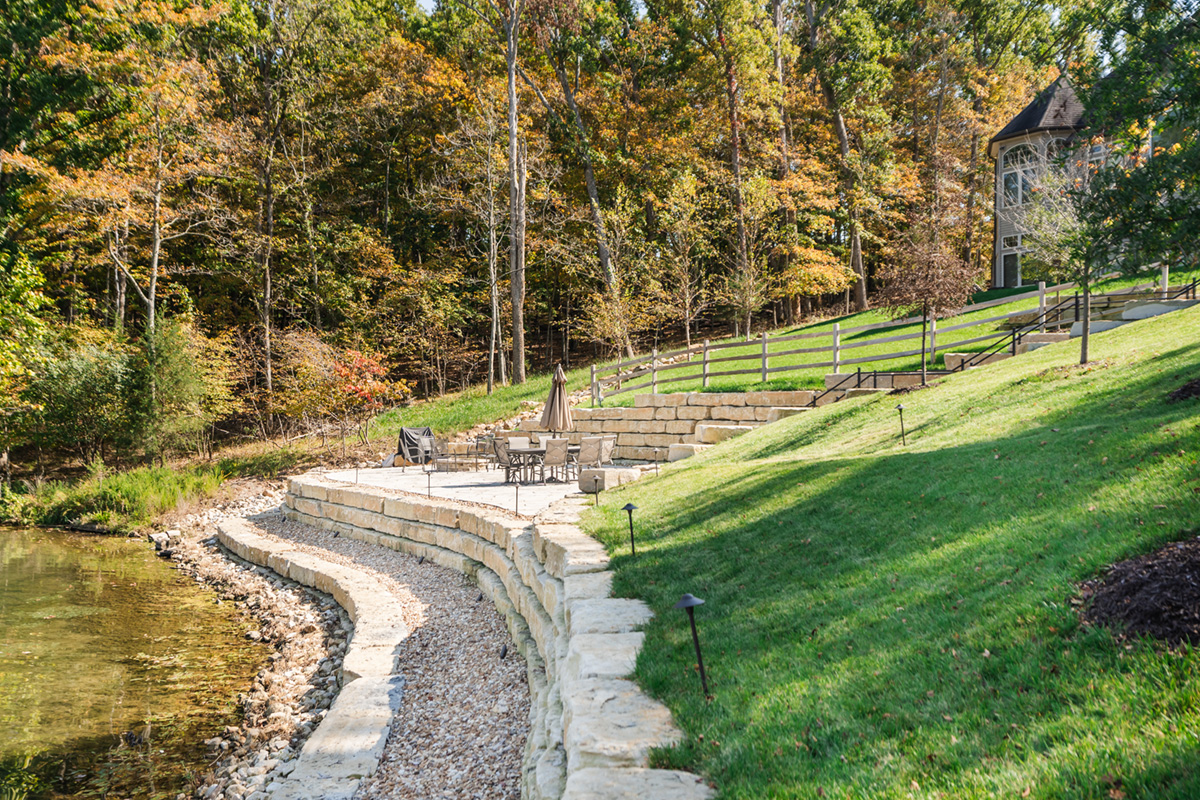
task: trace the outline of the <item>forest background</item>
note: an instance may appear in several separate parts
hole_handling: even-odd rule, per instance
[[[475,383],[523,382],[528,374],[717,330],[743,336],[829,308],[867,308],[884,274],[916,260],[965,273],[983,287],[990,269],[993,180],[987,140],[1063,70],[1086,76],[1110,67],[1112,52],[1137,60],[1117,31],[1139,26],[1168,32],[1194,12],[1178,4],[1128,4],[1100,12],[1092,2],[812,0],[445,0],[434,8],[360,0],[7,0],[0,32],[0,404],[4,409],[3,446],[69,454],[84,463],[157,459],[182,450],[210,450],[225,435],[283,436],[334,420],[344,434],[406,396],[434,396]],[[1129,99],[1109,83],[1114,105]]]

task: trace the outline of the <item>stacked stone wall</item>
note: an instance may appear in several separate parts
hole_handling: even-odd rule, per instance
[[[646,697],[629,678],[644,638],[639,629],[653,615],[642,601],[610,598],[612,578],[605,549],[576,526],[585,500],[569,497],[548,508],[531,523],[476,506],[385,494],[333,482],[316,475],[291,479],[284,509],[288,518],[337,532],[341,535],[415,555],[459,571],[473,579],[505,617],[518,649],[527,661],[532,705],[531,727],[524,764],[522,796],[530,800],[611,800],[620,799],[703,800],[711,792],[694,774],[648,768],[651,748],[673,745],[682,737],[665,706]]]
[[[780,410],[806,407],[813,401],[813,391],[774,391],[773,392],[644,394],[634,395],[634,407],[572,408],[575,429],[568,436],[574,444],[585,436],[616,436],[616,458],[637,460],[666,460],[670,445],[703,443],[697,433],[697,426],[761,426],[787,415]],[[521,429],[528,432],[545,432],[535,419],[521,423]]]

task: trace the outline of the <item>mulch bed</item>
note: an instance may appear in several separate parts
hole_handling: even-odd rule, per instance
[[[1189,399],[1200,397],[1200,379],[1196,379],[1186,383],[1169,393],[1167,397],[1169,402],[1177,402]]]
[[[1200,536],[1170,544],[1153,553],[1115,564],[1104,578],[1086,582],[1081,586],[1085,599],[1090,598],[1083,613],[1086,622],[1110,627],[1127,636],[1148,635],[1175,645],[1185,642],[1200,644]]]

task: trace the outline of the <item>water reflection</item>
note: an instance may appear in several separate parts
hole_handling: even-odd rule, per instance
[[[244,639],[245,626],[230,604],[216,605],[214,594],[171,568],[141,541],[36,530],[0,530],[0,762],[12,766],[30,759],[33,768],[56,782],[50,796],[113,791],[124,797],[173,796],[205,763],[202,741],[236,720],[235,694],[247,687],[269,651]]]

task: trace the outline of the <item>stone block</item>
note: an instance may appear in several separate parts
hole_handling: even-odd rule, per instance
[[[584,419],[575,419],[574,423],[576,431],[583,433],[599,433],[602,429],[603,422],[598,420]]]
[[[579,470],[579,492],[595,492],[595,487],[603,491],[638,479],[638,472],[634,469],[623,469],[619,467],[593,467]]]
[[[607,569],[610,560],[604,546],[576,529],[573,533],[544,534],[545,569],[555,578],[561,579],[576,574],[601,571]]]
[[[697,424],[695,435],[701,444],[716,444],[752,431],[754,427],[748,426],[704,424]]]
[[[725,405],[721,406],[713,407],[711,411],[711,419],[721,421],[752,421],[756,418],[755,414],[756,410],[754,407]]]
[[[406,520],[416,520],[416,514],[412,502],[408,500],[394,497],[389,497],[384,499],[383,512],[385,516]]]
[[[921,378],[919,374],[907,374],[897,373],[892,376],[892,388],[903,388],[921,385]]]
[[[656,409],[655,418],[657,420],[675,420],[677,415],[677,407],[662,407]]]
[[[657,412],[657,407],[635,407],[623,409],[624,413],[622,418],[629,420],[653,420]]]
[[[661,405],[661,395],[651,393],[646,394],[639,394],[634,396],[634,407],[638,408],[651,407],[656,407]]]
[[[668,421],[665,425],[665,433],[670,434],[689,434],[694,433],[695,426],[697,424],[695,420],[677,420],[673,421]]]
[[[668,462],[673,462],[685,459],[694,456],[707,449],[710,445],[691,444],[672,444],[669,448],[667,458]]]
[[[327,495],[327,487],[311,479],[304,481],[301,485],[301,492],[302,496],[313,499],[322,501],[326,499]]]
[[[646,442],[646,435],[639,433],[622,433],[617,435],[617,446],[633,447],[644,446]]]
[[[570,681],[597,678],[621,678],[631,675],[644,640],[644,632],[630,632],[618,634],[584,634],[570,637],[564,675]]]
[[[666,448],[673,444],[678,442],[678,435],[662,433],[646,434],[644,440],[644,446],[648,447],[652,447]]]
[[[713,793],[700,776],[682,771],[641,768],[609,768],[589,767],[571,772],[560,800],[628,800],[633,797],[642,800],[711,800]]]
[[[721,405],[729,405],[724,402],[725,394],[721,393],[710,393],[699,392],[695,393],[689,393],[688,397],[687,404],[691,406],[710,407]]]
[[[590,411],[590,418],[594,420],[613,420],[624,419],[626,412],[633,410],[619,407],[613,408],[597,408]],[[650,412],[651,418],[653,414],[652,408]]]
[[[563,689],[564,729],[564,748],[567,754],[568,775],[588,767],[646,767],[651,749],[673,745],[682,739],[682,735],[674,725],[665,706],[647,697],[631,681],[618,679],[591,679],[574,682]]]
[[[708,419],[710,415],[710,409],[706,406],[696,406],[689,405],[677,407],[676,411],[677,419],[682,420],[699,420]]]
[[[827,405],[841,400],[845,395],[845,391],[835,390],[829,390],[815,395],[815,402],[818,407]]]
[[[889,393],[889,389],[860,387],[852,388],[846,390],[845,395],[847,398],[866,397]]]
[[[306,497],[297,497],[293,506],[297,512],[310,516],[317,517],[322,516],[322,509],[320,501]]]
[[[1090,327],[1090,334],[1095,334],[1118,328],[1128,323],[1124,320],[1100,320],[1092,319]],[[1082,322],[1078,321],[1073,323],[1070,330],[1070,334],[1072,338],[1078,338],[1082,336]]]
[[[634,632],[650,621],[654,614],[642,600],[615,598],[599,598],[601,599],[580,600],[566,603],[566,619],[569,637],[585,634],[613,634]]]
[[[974,359],[972,362],[972,367],[994,363],[1012,357],[1010,353],[994,353],[984,357],[980,357],[976,354],[968,353],[944,353],[944,363],[946,369],[952,371],[960,369],[964,361],[968,359]],[[1075,336],[1074,328],[1072,328],[1071,336]],[[1095,327],[1091,330],[1095,333]]]
[[[771,423],[807,412],[809,409],[805,407],[774,407],[767,410],[766,422]]]

